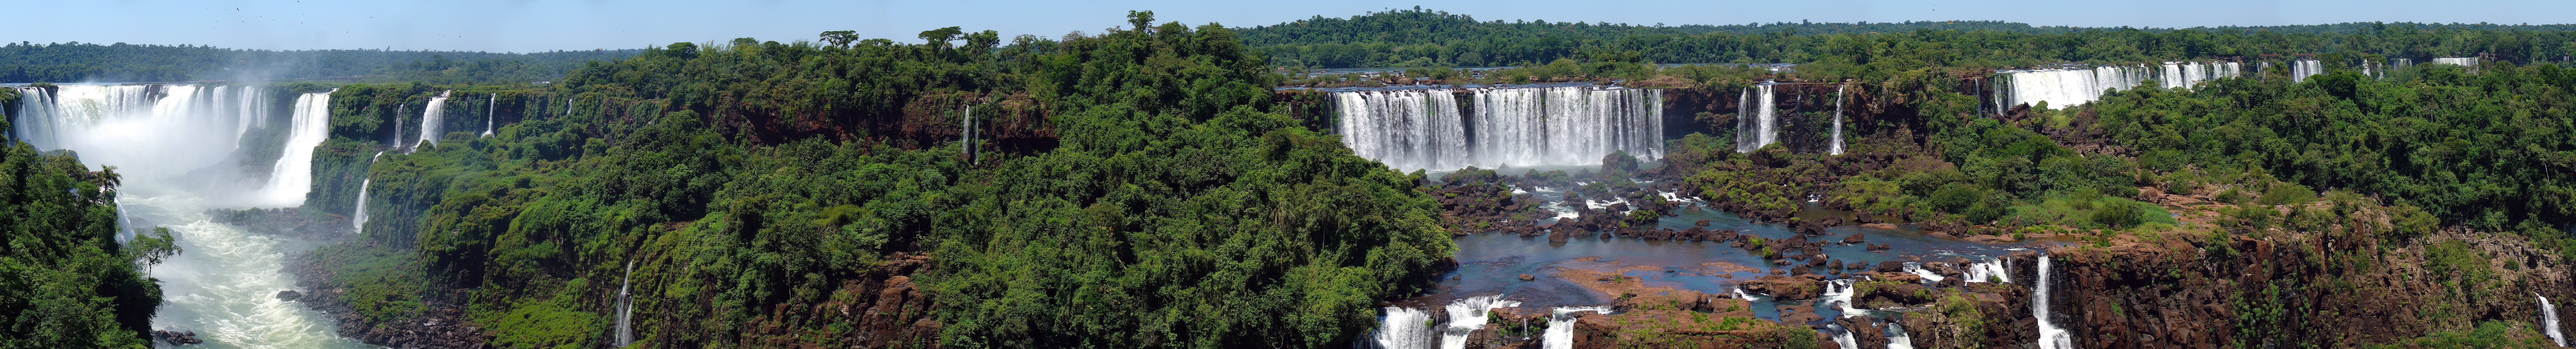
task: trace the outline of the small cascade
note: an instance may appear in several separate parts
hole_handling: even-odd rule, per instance
[[[1747,95],[1758,94],[1750,103],[1740,103],[1737,148],[1740,153],[1749,153],[1771,144],[1778,142],[1778,126],[1775,90],[1776,83],[1763,83],[1748,91]],[[1744,111],[1740,108],[1752,108]]]
[[[1842,318],[1849,318],[1863,315],[1866,310],[1854,308],[1852,300],[1855,295],[1855,288],[1851,279],[1828,280],[1824,291],[1819,297],[1816,304],[1818,307],[1831,306],[1837,307],[1840,312]]]
[[[1833,341],[1838,345],[1840,349],[1859,349],[1858,342],[1854,335],[1852,330],[1844,328],[1838,324],[1827,324],[1827,331],[1831,331]]]
[[[1454,302],[1444,307],[1449,316],[1449,321],[1443,330],[1439,347],[1443,349],[1462,349],[1466,347],[1468,335],[1473,331],[1482,328],[1489,320],[1490,310],[1495,309],[1520,306],[1520,302],[1503,300],[1501,295],[1471,297]]]
[[[2069,332],[2053,324],[2052,315],[2049,305],[2050,295],[2050,269],[2051,261],[2049,256],[2042,254],[2039,259],[2035,289],[2032,297],[2033,311],[2039,331],[2038,349],[2075,349]]]
[[[311,186],[311,174],[312,156],[315,150],[328,135],[329,121],[329,93],[307,93],[299,96],[293,106],[287,141],[283,148],[283,153],[273,165],[269,180],[263,190],[268,196],[269,204],[282,207],[302,205]]]
[[[1965,282],[1982,282],[1997,281],[2007,283],[2011,282],[2005,260],[2001,258],[1997,259],[1975,262],[1968,265],[1966,269]]]
[[[2553,304],[2549,302],[2547,298],[2536,293],[2533,293],[2538,300],[2542,316],[2544,334],[2548,336],[2558,347],[2566,347],[2567,345],[2560,328]]]
[[[1645,89],[1561,86],[1551,87],[1350,91],[1331,94],[1339,121],[1335,128],[1355,154],[1401,169],[1447,170],[1471,166],[1598,165],[1602,156],[1619,150],[1642,158],[1659,158],[1663,155],[1661,96],[1660,89]]]
[[[117,242],[122,243],[130,241],[137,233],[131,223],[123,198],[119,196],[112,201],[116,208],[117,212],[117,219],[116,223],[117,231]]]
[[[632,314],[632,301],[630,292],[632,271],[635,261],[631,259],[626,263],[624,275],[621,279],[621,286],[617,295],[619,303],[617,313],[617,319],[615,325],[615,346],[621,348],[626,347],[633,343],[631,318]]]
[[[439,96],[431,98],[425,107],[421,120],[419,141],[428,143],[433,148],[437,145],[440,138],[444,113],[444,105],[451,91],[442,91]]]
[[[1391,306],[1382,308],[1385,314],[1379,329],[1373,331],[1372,339],[1377,348],[1390,349],[1427,349],[1437,340],[1432,333],[1433,324],[1426,310]]]
[[[1947,278],[1942,276],[1936,272],[1923,268],[1920,263],[1912,262],[1908,262],[1904,264],[1904,270],[1917,275],[1921,277],[1925,283],[1938,283]]]
[[[1910,335],[1906,333],[1898,323],[1892,321],[1885,324],[1884,329],[1886,337],[1888,341],[1887,349],[1915,349],[1911,344]]]
[[[1610,314],[1611,308],[1607,306],[1589,306],[1587,307],[1558,307],[1552,311],[1548,321],[1548,326],[1542,334],[1542,349],[1572,349],[1574,323],[1578,320],[1572,313],[1589,311],[1601,314]]]
[[[1838,86],[1837,90],[1833,123],[1833,127],[1831,135],[1831,143],[1828,155],[1839,155],[1844,154],[1843,123],[1845,91],[1848,86]]]
[[[371,171],[369,171],[369,175],[362,178],[362,183],[359,189],[360,193],[356,201],[356,205],[352,213],[353,229],[354,232],[362,233],[364,225],[368,219],[368,212],[366,208],[366,204],[368,200],[369,185],[371,184]],[[370,158],[370,167],[378,160],[384,152],[380,151]]]
[[[487,123],[486,130],[480,135],[483,137],[489,137],[493,135],[497,108],[497,93],[491,94],[487,104],[487,112],[485,116]]]

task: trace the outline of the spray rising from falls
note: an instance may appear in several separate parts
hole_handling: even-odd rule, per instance
[[[2542,318],[2544,334],[2552,340],[2558,347],[2566,347],[2566,341],[2561,332],[2557,317],[2555,314],[2555,307],[2548,300],[2545,296],[2534,293],[2534,295],[2538,300],[2543,317]]]
[[[170,228],[184,252],[149,271],[161,280],[166,302],[153,319],[152,328],[194,331],[215,346],[247,348],[353,348],[359,345],[336,337],[330,318],[272,296],[295,286],[295,278],[283,272],[285,254],[310,245],[298,241],[250,234],[241,228],[211,221],[207,209],[300,206],[310,185],[309,156],[327,128],[326,98],[312,95],[297,95],[286,130],[269,130],[274,115],[262,86],[140,85],[66,85],[44,88],[22,88],[17,110],[11,113],[19,138],[46,150],[70,149],[94,166],[116,166],[125,179],[118,195],[122,220],[132,229],[154,226]],[[238,171],[237,164],[252,153],[277,156],[266,179]],[[248,135],[271,134],[285,138],[280,149],[257,149]]]
[[[1741,153],[1749,153],[1778,141],[1779,124],[1776,113],[1775,84],[1765,83],[1747,91],[1739,105],[1736,149]],[[1754,117],[1743,117],[1750,114]]]
[[[2051,281],[2050,268],[2051,263],[2049,255],[2041,254],[2039,258],[2035,288],[2032,298],[2033,310],[2039,332],[2038,349],[2075,349],[2071,336],[2067,331],[2054,325],[2049,305]]]
[[[428,143],[434,148],[441,137],[441,133],[445,103],[452,90],[443,92],[438,96],[430,99],[424,109],[420,126],[419,141]]]
[[[1597,165],[1603,155],[1618,151],[1642,157],[1659,158],[1663,155],[1662,140],[1661,90],[1604,87],[1560,87],[1399,90],[1337,92],[1333,95],[1339,119],[1336,130],[1355,153],[1399,169],[1447,170],[1472,166]]]

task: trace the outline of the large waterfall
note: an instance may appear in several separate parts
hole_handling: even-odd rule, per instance
[[[2038,349],[2075,349],[2071,335],[2065,330],[2054,325],[2049,305],[2051,284],[2050,267],[2050,257],[2042,253],[2039,257],[2037,277],[2032,298],[2033,312],[2039,332]]]
[[[2536,293],[2533,294],[2538,300],[2542,316],[2544,334],[2552,340],[2558,347],[2567,347],[2566,342],[2561,332],[2556,314],[2554,305],[2549,302],[2547,298]]]
[[[1780,125],[1778,119],[1774,84],[1766,83],[1745,91],[1738,104],[1737,152],[1748,153],[1777,142]]]
[[[2158,66],[2113,65],[2084,68],[2016,70],[1998,70],[1995,100],[2003,108],[2026,103],[2036,107],[2043,101],[2054,110],[2098,100],[2105,90],[2129,90],[2152,78],[2163,88],[2188,88],[2198,83],[2218,78],[2238,76],[2242,64],[2223,62],[2166,62]]]
[[[2309,77],[2323,73],[2322,62],[2317,60],[2309,59],[2303,60],[2296,60],[2291,63],[2291,76],[2294,82],[2299,82],[2303,81]]]
[[[424,109],[420,126],[419,141],[428,143],[433,149],[442,137],[442,126],[444,114],[444,106],[449,98],[450,91],[444,91],[439,95],[430,99]]]
[[[1603,156],[1618,150],[1635,156],[1659,158],[1663,155],[1661,90],[1587,86],[1561,87],[1393,90],[1336,92],[1333,96],[1339,119],[1336,130],[1355,153],[1399,169],[1447,170],[1473,166],[1597,165]]]
[[[17,109],[11,114],[18,138],[45,150],[72,150],[93,167],[114,166],[125,177],[116,197],[130,227],[169,227],[183,252],[148,271],[161,281],[166,302],[151,322],[154,329],[194,331],[215,347],[260,348],[355,348],[364,346],[337,337],[330,319],[299,304],[274,298],[273,294],[295,287],[295,278],[284,271],[285,254],[313,244],[286,238],[256,235],[235,226],[214,222],[206,211],[217,208],[300,206],[310,185],[310,157],[327,127],[327,97],[301,94],[294,100],[286,130],[273,130],[271,121],[281,110],[272,109],[266,87],[175,84],[110,85],[90,84],[22,89]],[[252,154],[278,156],[266,178],[239,172],[239,163]],[[283,137],[284,142],[255,142],[266,137]],[[279,149],[254,148],[263,144],[281,144]]]
[[[1386,314],[1379,329],[1374,331],[1371,339],[1377,348],[1394,349],[1427,349],[1436,342],[1432,329],[1434,325],[1427,310],[1390,306],[1382,309]]]

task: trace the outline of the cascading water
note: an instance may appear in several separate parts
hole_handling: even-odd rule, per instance
[[[2053,109],[2061,109],[2096,100],[2102,95],[2104,90],[2126,90],[2139,85],[2150,76],[2149,70],[2141,66],[2114,65],[2094,67],[2087,69],[2050,69],[1997,71],[2003,79],[2002,105],[2009,106],[2028,103],[2036,108],[2042,101]]]
[[[366,203],[368,199],[368,189],[371,184],[371,170],[368,175],[362,178],[362,183],[358,190],[360,192],[357,198],[355,207],[352,216],[352,222],[354,232],[362,233],[364,226],[368,219],[368,212],[366,207]],[[370,158],[370,167],[378,160],[384,152],[380,151]]]
[[[1992,281],[2010,283],[2010,277],[2003,258],[1970,263],[1967,268],[1964,282],[1987,282]]]
[[[2547,298],[2536,293],[2533,293],[2538,300],[2542,316],[2544,334],[2552,340],[2558,347],[2567,347],[2566,342],[2561,332],[2554,306]]]
[[[1737,150],[1741,153],[1749,153],[1778,141],[1778,125],[1774,83],[1757,84],[1747,95],[1758,94],[1758,99],[1738,105],[1752,108],[1752,110],[1740,110],[1738,114],[1739,123],[1738,128]],[[1751,114],[1749,118],[1744,115]]]
[[[1848,85],[1844,86],[1838,86],[1837,90],[1833,123],[1833,127],[1831,135],[1831,145],[1829,151],[1829,155],[1839,155],[1843,154],[1843,117],[1844,93]]]
[[[1884,334],[1888,341],[1887,349],[1911,349],[1915,348],[1911,344],[1910,335],[1906,333],[1898,323],[1892,322],[1885,323]]]
[[[1374,331],[1371,337],[1377,348],[1390,349],[1428,349],[1437,339],[1433,335],[1432,327],[1436,325],[1431,323],[1429,313],[1425,310],[1391,306],[1382,308],[1385,314],[1379,329]]]
[[[307,93],[298,97],[293,107],[288,138],[284,146],[284,155],[279,158],[272,168],[270,179],[263,190],[271,203],[281,204],[291,202],[299,205],[310,190],[312,156],[315,149],[328,135],[329,119],[329,93]]]
[[[309,161],[314,124],[327,125],[326,113],[315,115],[299,109],[279,158],[281,162],[269,180],[201,176],[206,170],[227,168],[238,163],[244,129],[264,126],[271,112],[254,96],[266,87],[155,84],[149,85],[62,85],[51,88],[27,88],[13,117],[21,139],[46,150],[71,149],[93,166],[116,166],[125,179],[117,197],[129,227],[157,226],[170,228],[184,252],[148,271],[161,280],[166,302],[151,322],[154,329],[194,331],[215,347],[262,348],[355,348],[364,346],[335,336],[331,320],[298,304],[273,297],[277,292],[294,288],[296,278],[283,272],[285,254],[312,244],[285,238],[254,235],[238,227],[212,221],[207,209],[250,207],[254,205],[301,206],[303,196],[281,194],[306,190],[310,170],[292,168]],[[322,102],[299,97],[297,109],[313,108]],[[300,147],[307,161],[291,161]]]
[[[492,136],[495,123],[497,103],[497,92],[491,95],[487,101],[487,112],[485,116],[487,123],[486,129],[480,136],[487,137]]]
[[[2156,76],[2160,86],[2169,89],[2186,89],[2191,88],[2200,82],[2221,78],[2238,76],[2242,67],[2242,63],[2226,62],[2210,62],[2206,63],[2195,61],[2189,62],[2165,62]]]
[[[451,90],[442,92],[439,96],[431,98],[425,107],[422,117],[419,142],[427,142],[432,148],[437,145],[441,135],[444,106],[449,98]]]
[[[621,348],[626,347],[633,343],[631,318],[632,312],[632,303],[630,290],[632,272],[635,261],[630,259],[626,265],[624,275],[621,279],[621,286],[617,297],[619,302],[615,327],[615,346]]]
[[[2433,60],[2433,63],[2442,64],[2448,64],[2466,66],[2475,66],[2478,62],[2476,57],[2438,57]]]
[[[1606,306],[1590,306],[1586,307],[1560,307],[1553,309],[1548,321],[1548,326],[1541,336],[1542,349],[1573,349],[1573,323],[1578,320],[1573,313],[1585,311],[1589,311],[1601,314],[1607,314],[1611,313],[1611,308]]]
[[[1444,307],[1449,316],[1449,322],[1443,329],[1440,344],[1441,349],[1464,349],[1467,343],[1468,336],[1472,331],[1483,328],[1488,321],[1490,310],[1495,309],[1520,306],[1520,302],[1503,300],[1501,295],[1471,297],[1454,302]]]
[[[2293,83],[2303,81],[2311,76],[2322,74],[2322,62],[2317,60],[2297,60],[2291,63],[2291,75]]]
[[[1837,344],[1840,349],[1859,349],[1858,342],[1854,335],[1852,330],[1844,328],[1838,324],[1827,324],[1828,330],[1832,332],[1832,339]]]
[[[2053,324],[2049,303],[2050,287],[2050,267],[2051,263],[2049,255],[2041,254],[2039,258],[2037,273],[2037,279],[2032,298],[2033,310],[2040,336],[2037,340],[2039,349],[2075,349],[2070,334]]]
[[[1355,153],[1399,169],[1447,170],[1472,166],[1495,167],[1546,165],[1597,165],[1603,155],[1618,151],[1646,158],[1660,158],[1663,153],[1662,140],[1661,89],[1644,89],[1560,86],[1552,87],[1352,91],[1333,94],[1340,120],[1336,130]],[[1467,108],[1461,108],[1460,94],[1466,95]]]
[[[1922,267],[1920,263],[1911,262],[1903,263],[1905,271],[1915,274],[1921,277],[1925,283],[1937,283],[1947,278],[1935,272]]]

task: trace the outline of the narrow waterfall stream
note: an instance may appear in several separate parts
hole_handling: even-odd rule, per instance
[[[358,189],[358,194],[352,216],[353,235],[357,233],[363,233],[364,226],[368,219],[367,203],[371,184],[371,170],[369,174],[362,178],[362,182]],[[379,151],[372,156],[369,163],[370,167],[383,155],[384,151]]]
[[[486,130],[480,136],[487,137],[492,136],[495,123],[497,107],[497,97],[498,93],[494,93],[489,95],[486,106],[487,112],[484,118],[487,120]]]
[[[633,343],[632,317],[631,278],[635,261],[630,259],[626,264],[624,275],[621,279],[621,285],[617,295],[618,307],[616,315],[614,343],[616,347],[626,347]]]
[[[1774,83],[1762,83],[1747,92],[1747,101],[1739,104],[1737,146],[1737,151],[1741,153],[1749,153],[1778,141],[1779,126],[1776,114],[1777,110]],[[1742,115],[1753,115],[1748,118]]]
[[[2040,335],[2037,341],[2039,349],[2075,349],[2070,333],[2054,325],[2049,307],[2051,282],[2050,267],[2050,257],[2042,253],[2037,269],[2037,279],[2032,297],[2033,311]]]
[[[1910,337],[1897,322],[1890,322],[1885,324],[1885,336],[1888,340],[1888,349],[1914,349]]]
[[[362,344],[337,337],[332,320],[299,304],[274,297],[278,292],[294,289],[296,278],[284,271],[285,254],[314,247],[314,242],[253,234],[243,228],[213,221],[208,209],[300,206],[309,187],[312,149],[327,133],[327,93],[297,95],[284,131],[268,129],[277,111],[266,108],[263,86],[207,86],[184,84],[146,84],[138,85],[61,85],[51,88],[20,88],[19,107],[11,115],[20,138],[45,150],[74,150],[85,164],[95,167],[115,166],[124,179],[117,201],[128,230],[168,227],[184,252],[147,271],[161,281],[166,302],[151,321],[154,329],[197,332],[208,348],[364,348]],[[278,155],[268,174],[246,173],[231,165],[252,151]],[[245,140],[254,130],[286,139],[279,149],[245,149]]]
[[[419,141],[427,143],[434,148],[442,137],[442,126],[444,114],[444,106],[452,90],[442,92],[439,96],[431,98],[426,105],[422,114],[419,137]]]
[[[1572,349],[1573,331],[1574,324],[1578,319],[1574,316],[1576,312],[1588,311],[1603,314],[1608,314],[1613,310],[1606,306],[1591,306],[1587,307],[1560,307],[1552,309],[1548,322],[1548,326],[1541,337],[1542,349]]]
[[[2566,342],[2559,325],[2558,318],[2555,313],[2555,306],[2544,296],[2534,293],[2534,295],[2538,300],[2542,316],[2542,326],[2544,334],[2552,340],[2557,346],[2566,347]]]
[[[1844,153],[1844,147],[1843,126],[1845,90],[1849,87],[1846,85],[1837,87],[1836,99],[1834,103],[1835,107],[1832,124],[1831,143],[1828,155],[1840,155]]]

